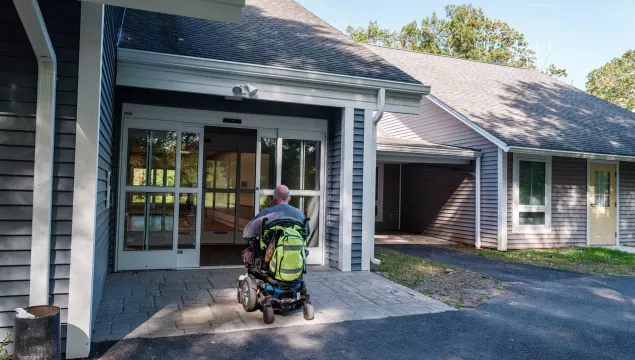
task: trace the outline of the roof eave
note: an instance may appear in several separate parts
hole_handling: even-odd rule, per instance
[[[344,75],[263,65],[243,63],[170,54],[123,48],[119,48],[118,53],[118,61],[123,62],[143,64],[153,64],[178,68],[185,68],[227,73],[238,75],[247,75],[265,78],[305,82],[324,85],[336,85],[364,89],[378,89],[383,88],[388,91],[405,94],[414,94],[425,96],[429,94],[431,87],[427,85]]]

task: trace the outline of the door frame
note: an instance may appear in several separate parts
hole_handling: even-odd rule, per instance
[[[321,164],[322,168],[320,198],[320,251],[321,264],[325,264],[326,215],[326,181],[328,169],[326,165],[328,146],[326,139],[328,128],[328,121],[324,119],[226,112],[167,107],[122,103],[119,152],[119,174],[117,194],[117,214],[115,263],[116,271],[123,271],[120,265],[120,250],[123,246],[123,227],[125,212],[125,202],[122,201],[126,191],[126,183],[127,141],[126,132],[131,122],[161,130],[168,130],[166,124],[171,124],[169,130],[174,131],[197,128],[204,137],[204,126],[215,126],[254,129],[258,131],[258,146],[260,142],[261,132],[270,134],[275,131],[279,139],[292,134],[313,134],[323,140],[322,145]],[[204,153],[204,141],[199,144],[199,183],[195,191],[188,191],[197,194],[199,205],[197,209],[197,243],[195,251],[200,262],[200,243],[203,218],[201,201],[204,201],[202,188],[204,177],[203,171]],[[178,208],[175,197],[174,225],[173,252],[178,252]],[[180,163],[180,136],[177,143],[177,167]],[[140,186],[138,191],[154,190],[154,187]],[[173,268],[179,268],[178,255],[176,257]],[[256,161],[258,178],[260,165],[257,157]],[[175,194],[184,188],[178,187],[173,187]],[[256,191],[255,199],[257,203],[260,194]],[[224,119],[233,119],[229,123]],[[295,195],[303,195],[296,191]],[[234,120],[240,118],[240,123]],[[177,175],[181,176],[178,170]],[[182,268],[192,268],[186,266]]]
[[[620,161],[616,160],[607,160],[587,159],[586,184],[587,185],[586,196],[587,219],[586,220],[586,246],[604,246],[602,245],[594,245],[590,244],[590,225],[591,203],[591,189],[590,185],[591,169],[591,164],[608,164],[616,166],[615,195],[616,193],[616,219],[615,228],[616,233],[615,246],[620,246],[620,230],[619,226],[620,214]],[[605,246],[613,246],[611,243]]]

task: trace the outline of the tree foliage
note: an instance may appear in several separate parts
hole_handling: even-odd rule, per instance
[[[620,57],[612,60],[592,71],[587,76],[588,81],[586,82],[587,91],[591,94],[635,112],[635,50],[629,50]]]
[[[469,5],[446,5],[445,10],[445,17],[440,17],[435,13],[423,19],[420,23],[413,21],[407,24],[398,32],[388,29],[381,28],[376,21],[370,22],[367,28],[362,27],[354,28],[350,26],[345,30],[351,38],[359,42],[367,43],[390,47],[397,47],[409,50],[451,56],[509,66],[536,68],[536,59],[535,52],[530,49],[523,33],[516,30],[504,21],[487,17],[482,9]],[[544,72],[555,77],[566,77],[566,70],[557,68],[551,64]]]

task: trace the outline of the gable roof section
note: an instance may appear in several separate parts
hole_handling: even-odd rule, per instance
[[[419,80],[431,85],[431,99],[437,98],[457,113],[511,147],[517,147],[614,155],[635,156],[635,113],[605,101],[535,70],[496,65],[450,57],[367,45],[369,49]]]
[[[415,84],[420,82],[356,42],[304,8],[291,0],[247,0],[241,24],[230,24],[213,21],[131,9],[127,9],[124,22],[122,38],[119,46],[124,48],[210,59],[311,71]]]

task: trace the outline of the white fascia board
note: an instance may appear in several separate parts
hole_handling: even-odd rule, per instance
[[[51,234],[53,177],[55,122],[56,86],[57,75],[56,56],[47,31],[37,0],[14,0],[14,4],[38,61],[38,73],[35,142],[32,226],[29,305],[49,305],[50,266]]]
[[[432,164],[455,165],[465,165],[469,164],[471,160],[466,158],[461,158],[435,155],[431,156],[425,155],[419,155],[415,156],[401,153],[393,153],[379,152],[378,150],[377,154],[376,161],[384,163],[411,164]]]
[[[387,110],[398,112],[414,114],[419,112],[420,97],[429,93],[430,86],[398,82],[277,67],[208,59],[119,48],[117,85],[212,94],[223,96],[232,96],[231,89],[236,85],[249,82],[261,90],[252,98],[263,100],[308,103],[327,106],[375,109],[377,102],[377,90],[385,87],[387,95]]]
[[[482,128],[470,120],[466,117],[449,106],[442,101],[431,94],[428,94],[427,98],[462,122],[497,146],[507,152],[509,147],[504,142]]]
[[[418,156],[433,156],[448,157],[460,159],[475,159],[480,155],[479,151],[468,150],[450,149],[424,148],[424,147],[401,145],[391,145],[379,144],[377,147],[377,152],[386,155],[409,156],[415,157]]]
[[[242,14],[242,10],[245,5],[245,0],[180,0],[178,1],[170,0],[84,0],[83,1],[110,5],[143,10],[210,20],[237,24],[241,23]]]
[[[605,154],[586,152],[567,151],[559,150],[553,150],[537,148],[526,147],[510,146],[508,151],[527,154],[565,157],[582,158],[590,159],[624,161],[629,162],[635,162],[635,156]]]

